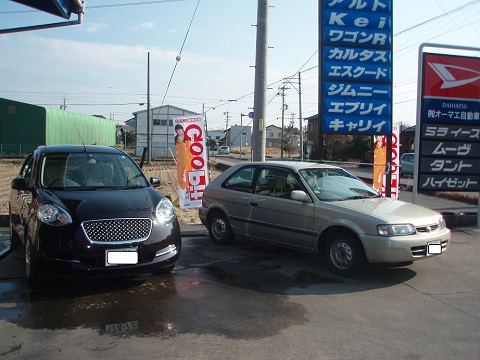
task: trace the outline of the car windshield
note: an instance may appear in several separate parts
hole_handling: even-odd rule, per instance
[[[299,172],[320,201],[338,201],[356,199],[360,199],[376,197],[380,196],[375,190],[353,175],[342,169],[338,168],[310,168],[306,169],[301,169]]]
[[[64,153],[60,154],[53,154],[45,156],[42,163],[42,170],[40,176],[42,187],[49,189],[80,190],[103,189],[115,189],[144,187],[148,186],[148,182],[141,171],[131,158],[124,154],[106,153]]]

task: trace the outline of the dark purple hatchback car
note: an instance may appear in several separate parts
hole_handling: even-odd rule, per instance
[[[104,275],[157,271],[163,272],[173,270],[181,250],[181,238],[179,225],[172,203],[155,189],[161,183],[157,177],[151,177],[149,182],[136,163],[123,151],[111,147],[72,145],[39,146],[26,158],[17,177],[13,180],[9,208],[12,240],[18,240],[25,248],[25,266],[27,279],[33,283],[42,283],[50,272]]]

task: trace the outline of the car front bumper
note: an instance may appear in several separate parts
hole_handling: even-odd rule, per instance
[[[70,232],[63,232],[59,229],[49,230],[47,226],[40,232],[37,247],[37,259],[42,269],[50,273],[75,273],[104,274],[127,273],[147,272],[169,267],[175,264],[180,255],[181,249],[181,240],[180,227],[176,218],[174,222],[160,226],[153,226],[149,238],[142,241],[135,241],[118,243],[112,242],[101,243],[88,241],[82,231]],[[137,252],[138,256],[138,262],[126,264],[108,264],[106,253],[110,251],[120,252],[125,251]]]
[[[451,237],[450,229],[445,229],[426,234],[417,234],[409,236],[403,236],[387,237],[375,235],[363,235],[362,241],[367,259],[370,263],[392,263],[409,262],[427,258],[438,255],[440,253],[428,253],[428,248],[429,244],[441,244],[441,253],[447,250]]]

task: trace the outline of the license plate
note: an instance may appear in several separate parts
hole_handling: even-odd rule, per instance
[[[427,256],[430,255],[434,255],[441,254],[442,252],[442,247],[440,242],[438,241],[436,242],[432,242],[427,244]]]
[[[126,265],[138,264],[138,253],[136,249],[125,249],[105,250],[105,266]]]

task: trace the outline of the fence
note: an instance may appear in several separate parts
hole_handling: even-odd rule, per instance
[[[29,153],[35,150],[40,144],[0,144],[0,156],[13,155],[24,155]]]

